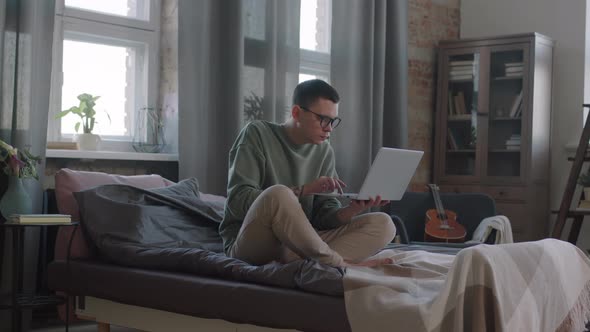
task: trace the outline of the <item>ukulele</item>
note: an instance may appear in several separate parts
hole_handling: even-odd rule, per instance
[[[436,209],[429,209],[426,213],[426,224],[424,237],[425,241],[434,242],[452,242],[457,243],[464,242],[466,235],[466,231],[464,227],[456,221],[456,213],[452,211],[444,209],[439,194],[439,187],[435,184],[429,184],[430,189],[432,192]]]

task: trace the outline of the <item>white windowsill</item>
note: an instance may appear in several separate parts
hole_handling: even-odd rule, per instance
[[[579,142],[570,142],[566,144],[564,148],[566,152],[576,152],[578,145]]]
[[[570,142],[566,144],[564,148],[565,150],[566,151],[570,153],[575,153],[577,150],[579,143],[579,141],[574,141],[576,142]],[[590,144],[587,150],[588,151],[590,152]]]
[[[46,158],[56,158],[79,159],[86,159],[117,160],[126,160],[149,161],[178,161],[178,154],[158,153],[121,152],[115,151],[94,151],[72,150],[50,149],[46,149]]]

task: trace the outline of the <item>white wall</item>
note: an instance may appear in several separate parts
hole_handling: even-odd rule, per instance
[[[578,141],[582,126],[582,105],[584,101],[584,88],[586,25],[586,0],[568,0],[562,1],[546,0],[461,0],[460,38],[480,37],[530,32],[538,32],[553,38],[556,42],[554,53],[553,82],[552,136],[551,155],[551,209],[558,209],[571,165],[567,160],[566,145]],[[590,227],[588,219],[583,227],[578,245],[583,249],[590,248]],[[552,224],[555,216],[551,216]]]

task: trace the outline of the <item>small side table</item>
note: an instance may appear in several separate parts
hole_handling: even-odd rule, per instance
[[[66,298],[56,295],[28,294],[23,293],[23,283],[24,249],[25,228],[30,227],[41,227],[41,245],[46,246],[47,230],[48,227],[70,226],[78,226],[78,221],[66,224],[49,223],[27,224],[0,223],[0,227],[10,230],[12,234],[13,249],[12,269],[12,290],[9,298],[0,298],[0,310],[12,310],[12,331],[17,332],[21,332],[21,311],[24,309],[31,309],[46,306],[51,306],[66,303]],[[46,257],[42,257],[43,262],[40,263],[41,274],[44,283],[46,280],[47,266]],[[66,322],[66,332],[68,329],[68,322]]]

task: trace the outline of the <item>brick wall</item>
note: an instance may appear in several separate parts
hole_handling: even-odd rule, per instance
[[[408,103],[409,147],[413,149],[425,150],[425,154],[422,161],[412,182],[412,190],[424,190],[423,184],[429,183],[431,179],[433,156],[432,150],[433,144],[432,138],[433,134],[436,93],[436,47],[441,39],[459,39],[460,7],[459,0],[410,0],[408,4],[408,46],[409,70]]]

